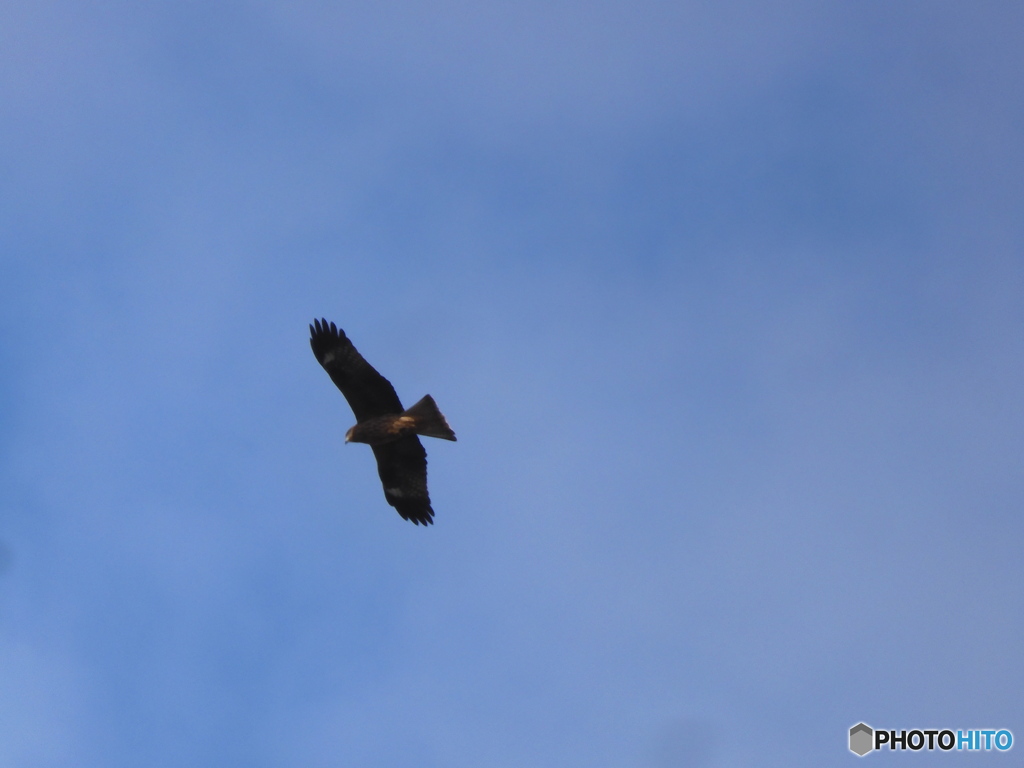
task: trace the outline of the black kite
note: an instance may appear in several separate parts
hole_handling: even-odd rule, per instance
[[[456,437],[429,394],[408,409],[404,409],[392,385],[361,356],[341,329],[321,318],[310,325],[310,342],[314,355],[351,406],[357,422],[346,434],[345,441],[366,443],[371,446],[376,458],[386,500],[405,519],[424,526],[432,523],[433,514],[427,489],[427,471],[426,452],[416,435],[430,436],[455,441]]]

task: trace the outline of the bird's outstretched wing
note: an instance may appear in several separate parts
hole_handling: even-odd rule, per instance
[[[310,344],[316,358],[345,397],[353,411],[358,423],[370,418],[404,411],[401,403],[391,383],[374,369],[355,348],[342,330],[337,328],[335,324],[322,319],[310,325]]]
[[[428,525],[432,523],[433,514],[427,488],[427,469],[426,452],[416,435],[408,435],[395,441],[372,446],[387,502],[396,509],[403,518],[417,524]]]

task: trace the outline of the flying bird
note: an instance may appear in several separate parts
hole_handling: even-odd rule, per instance
[[[369,443],[374,453],[386,500],[403,518],[416,524],[429,525],[434,521],[428,493],[426,452],[416,435],[422,435],[455,441],[456,437],[431,396],[427,395],[408,409],[404,409],[391,383],[379,373],[362,357],[342,330],[322,318],[310,325],[310,344],[316,358],[345,397],[352,409],[357,422],[346,434],[345,442]]]

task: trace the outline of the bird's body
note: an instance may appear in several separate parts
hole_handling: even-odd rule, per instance
[[[388,414],[370,418],[358,423],[347,431],[345,438],[345,442],[358,442],[376,445],[388,443],[408,435],[422,435],[455,441],[456,437],[430,395],[426,395],[414,405],[398,414]]]
[[[433,513],[426,484],[426,453],[416,435],[431,436],[454,441],[456,437],[431,397],[427,395],[409,409],[404,409],[392,385],[361,356],[341,329],[325,320],[313,320],[310,342],[314,354],[351,406],[357,422],[346,434],[345,441],[371,444],[375,456],[386,499],[404,519],[423,525],[432,523]]]

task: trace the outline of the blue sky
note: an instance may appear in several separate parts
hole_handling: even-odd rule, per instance
[[[850,764],[845,732],[861,719],[878,727],[1010,728],[1023,739],[1024,534],[1024,298],[1024,12],[1018,3],[637,2],[333,3],[322,0],[134,4],[12,0],[0,9],[0,656],[0,766],[489,766],[689,768]],[[369,450],[342,442],[353,415],[309,351],[307,325],[315,315],[336,321],[408,403],[432,393],[460,442],[427,441],[436,525],[426,530],[404,522],[385,504]],[[968,766],[1006,763],[1006,755],[943,756]],[[874,764],[903,764],[909,755],[874,754]]]

